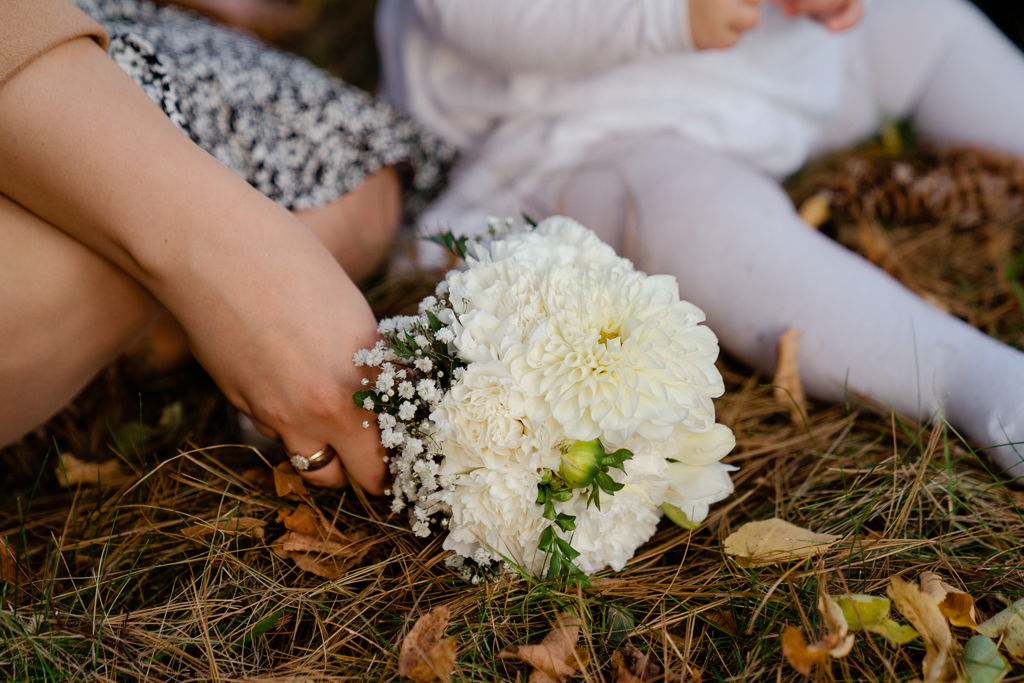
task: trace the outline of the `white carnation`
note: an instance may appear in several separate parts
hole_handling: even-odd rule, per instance
[[[470,559],[481,549],[493,555],[505,557],[537,577],[542,574],[548,555],[539,550],[538,545],[541,533],[551,523],[542,516],[543,508],[536,504],[538,473],[516,468],[501,471],[478,469],[458,476],[456,485],[452,489],[439,491],[433,497],[450,507],[449,531],[442,546]]]
[[[462,378],[453,385],[432,413],[429,420],[437,426],[431,436],[445,457],[442,466],[442,474],[464,473],[477,469],[502,470],[509,467],[536,472],[542,468],[557,465],[559,455],[556,450],[554,435],[547,424],[530,421],[526,415],[526,400],[502,364],[494,361],[469,365]]]

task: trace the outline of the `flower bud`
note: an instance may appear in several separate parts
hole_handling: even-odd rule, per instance
[[[675,506],[668,503],[663,503],[661,507],[666,516],[673,522],[680,527],[688,530],[692,530],[698,528],[701,522],[697,521],[691,521],[683,510]]]
[[[573,488],[583,488],[590,485],[600,471],[600,460],[605,450],[598,439],[589,441],[576,441],[563,453],[559,473],[560,478]]]

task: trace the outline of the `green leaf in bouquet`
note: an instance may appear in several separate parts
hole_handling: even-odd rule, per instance
[[[551,498],[556,501],[561,502],[566,502],[570,500],[574,494],[571,489],[559,489],[551,491]]]
[[[633,454],[630,450],[622,448],[610,454],[604,455],[600,460],[600,464],[604,467],[611,467],[624,471],[624,463],[633,457]]]
[[[622,489],[624,485],[615,481],[605,472],[600,472],[595,479],[595,484],[605,492],[611,494]]]
[[[425,314],[428,320],[428,324],[432,332],[436,332],[440,330],[443,326],[443,324],[437,316],[433,312],[428,310]]]
[[[366,398],[370,398],[373,402],[376,409],[378,405],[376,391],[367,389],[368,390],[362,390],[356,391],[353,395],[353,399],[356,405],[362,410]],[[373,412],[377,412],[375,409]]]
[[[563,556],[571,560],[579,556],[580,552],[573,548],[569,542],[556,536],[555,539],[555,543]]]
[[[552,553],[550,558],[547,576],[548,579],[553,579],[558,577],[562,573],[563,567],[562,559],[560,555],[556,553]]]
[[[557,526],[563,531],[570,531],[575,530],[576,526],[575,522],[576,518],[574,516],[563,513],[559,513],[554,520]]]
[[[465,258],[466,252],[467,236],[455,237],[451,231],[444,232],[426,236],[425,239],[441,246],[449,251],[459,258]]]
[[[554,527],[548,526],[542,531],[538,545],[539,549],[544,552],[550,552],[554,546],[556,536]]]

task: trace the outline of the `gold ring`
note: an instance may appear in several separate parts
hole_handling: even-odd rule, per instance
[[[308,472],[315,471],[322,468],[331,462],[336,457],[336,451],[328,444],[307,457],[296,452],[290,456],[290,461],[295,469],[301,472]]]

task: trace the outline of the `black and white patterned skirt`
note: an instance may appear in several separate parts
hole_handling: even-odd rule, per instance
[[[191,139],[266,195],[290,209],[301,210],[325,204],[358,186],[367,176],[385,166],[398,165],[404,169],[406,209],[411,218],[440,190],[455,151],[383,102],[331,76],[302,59],[270,47],[252,37],[179,10],[139,0],[73,0],[110,32],[110,55]]]

